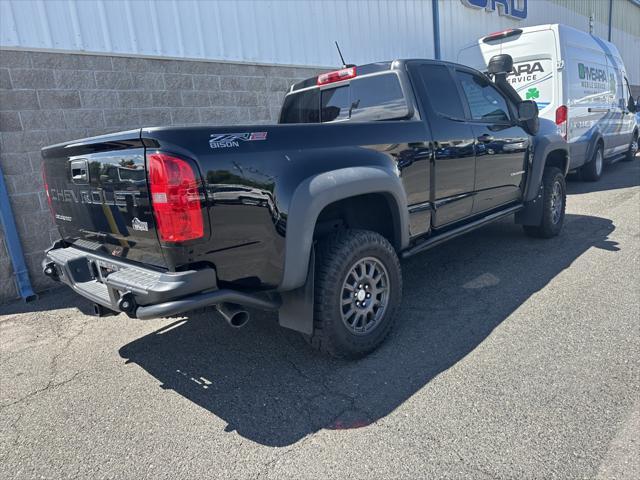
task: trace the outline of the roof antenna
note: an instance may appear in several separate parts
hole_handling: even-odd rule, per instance
[[[340,57],[342,63],[342,67],[345,68],[356,66],[353,64],[346,64],[346,63],[341,52],[339,45],[337,41],[334,41]]]

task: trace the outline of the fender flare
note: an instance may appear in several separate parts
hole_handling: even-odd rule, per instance
[[[570,162],[569,159],[569,151],[566,142],[556,133],[551,135],[546,135],[536,138],[533,151],[533,155],[523,197],[524,202],[532,201],[538,195],[539,187],[541,183],[547,158],[550,153],[554,151],[560,150],[564,151],[567,157],[567,161],[563,172],[565,176],[568,172]]]
[[[393,217],[396,249],[401,250],[409,245],[409,224],[406,194],[401,181],[396,172],[384,168],[368,166],[359,166],[327,171],[305,179],[294,191],[290,201],[286,227],[284,272],[278,290],[282,292],[292,290],[304,285],[307,277],[315,227],[318,216],[326,206],[337,201],[364,194],[379,193],[384,194],[395,203],[396,208],[391,208]]]

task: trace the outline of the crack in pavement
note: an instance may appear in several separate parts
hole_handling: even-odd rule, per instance
[[[341,410],[327,422],[323,422],[317,429],[319,429],[332,424],[346,412],[351,411],[364,413],[367,418],[372,418],[371,413],[355,405],[359,397],[350,395],[333,389],[327,384],[327,374],[324,374],[319,377],[312,377],[307,374],[285,353],[283,358],[300,377],[321,388],[326,393],[334,397],[340,398],[348,403],[347,407]],[[303,404],[310,423],[313,427],[312,415],[313,415],[311,402],[316,399],[324,395],[322,392],[308,396],[299,396]],[[287,336],[281,333],[284,338],[286,343],[293,347]]]
[[[58,364],[59,360],[66,352],[73,342],[83,334],[91,319],[83,321],[76,333],[67,337],[62,335],[58,335],[60,339],[66,340],[65,342],[57,353],[54,354],[49,364],[49,380],[45,386],[35,390],[18,399],[0,406],[0,411],[29,400],[43,392],[52,390],[68,383],[76,379],[84,370],[77,371],[70,377],[55,383],[55,379],[58,374]]]
[[[0,412],[10,407],[27,401],[43,392],[51,390],[59,387],[71,382],[77,378],[81,373],[84,373],[84,369],[76,372],[70,377],[60,382],[54,383],[51,379],[45,386],[30,393],[14,401],[0,406]]]
[[[268,474],[270,470],[276,466],[282,459],[296,449],[301,447],[312,438],[312,434],[310,434],[296,444],[289,447],[281,453],[277,453],[268,461],[264,463],[262,467],[253,478],[253,480],[259,480],[266,477],[264,475]]]
[[[20,431],[18,425],[22,419],[23,413],[21,410],[16,416],[13,422],[11,423],[10,428],[13,432],[13,438],[11,442],[11,448],[7,448],[6,452],[0,457],[0,464],[8,456],[11,450],[17,448],[20,436]]]

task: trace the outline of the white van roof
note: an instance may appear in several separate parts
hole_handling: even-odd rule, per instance
[[[570,26],[556,23],[557,24],[546,24],[517,28],[506,29],[500,32],[494,32],[497,34],[514,30],[518,30],[522,32],[520,36],[532,33],[551,30],[557,33],[557,38],[560,43],[577,43],[583,48],[593,48],[599,50],[607,49],[609,54],[613,55],[614,57],[621,58],[619,51],[615,45],[601,38]],[[495,34],[489,33],[470,44],[468,44],[459,50],[458,54],[457,61],[461,61],[461,53],[466,50],[473,49],[486,44],[483,39]]]

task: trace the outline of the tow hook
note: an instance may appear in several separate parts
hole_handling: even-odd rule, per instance
[[[131,292],[127,292],[122,296],[118,302],[118,308],[132,318],[135,318],[135,313],[137,308],[137,304],[133,295]]]
[[[51,262],[47,263],[43,271],[44,274],[53,280],[57,281],[59,280],[59,276],[55,263]]]

